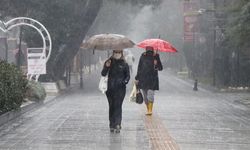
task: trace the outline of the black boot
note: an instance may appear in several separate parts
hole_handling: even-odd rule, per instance
[[[121,127],[120,125],[116,125],[115,132],[116,133],[120,133]]]
[[[110,122],[109,126],[110,130],[110,132],[114,133],[115,129],[115,125],[114,124]]]
[[[110,128],[110,132],[113,133],[115,132],[115,128]]]

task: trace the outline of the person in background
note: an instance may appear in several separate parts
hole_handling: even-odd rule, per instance
[[[127,61],[131,74],[133,71],[133,64],[135,60],[134,56],[131,51],[127,50],[125,57],[126,63]]]
[[[138,66],[137,74],[135,77],[135,84],[136,84],[138,88],[142,90],[143,97],[147,108],[147,112],[146,115],[152,115],[152,111],[153,107],[155,90],[159,90],[159,82],[158,71],[164,70],[163,69],[162,64],[160,59],[159,54],[155,53],[153,47],[148,46],[147,48],[146,46],[146,52],[143,53],[140,58]]]
[[[123,50],[114,50],[112,55],[104,64],[104,66],[102,72],[101,71],[102,76],[106,76],[108,73],[108,87],[106,93],[109,105],[109,123],[110,131],[113,132],[119,133],[121,128],[122,114],[122,106],[126,91],[126,85],[129,81],[130,80],[130,76],[129,67],[124,58],[123,54]]]

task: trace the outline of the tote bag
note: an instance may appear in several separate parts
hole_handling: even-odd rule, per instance
[[[136,93],[137,95],[136,85],[134,84],[130,95],[129,100],[131,102],[136,102]]]
[[[105,76],[101,76],[99,83],[99,89],[103,94],[107,91],[108,83],[108,76],[107,75]]]

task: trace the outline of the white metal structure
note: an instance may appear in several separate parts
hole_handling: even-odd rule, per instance
[[[1,30],[6,33],[7,32],[9,32],[12,28],[25,25],[33,28],[41,35],[43,42],[43,53],[47,54],[46,53],[46,50],[48,50],[48,55],[46,57],[46,63],[49,59],[51,54],[52,44],[51,38],[49,33],[47,29],[46,29],[44,25],[39,22],[38,21],[31,18],[23,17],[20,17],[12,19],[7,22],[6,23],[1,21],[2,25],[2,27],[0,23],[0,30]],[[28,74],[29,79],[31,80],[34,75],[36,79],[36,82],[41,74]]]

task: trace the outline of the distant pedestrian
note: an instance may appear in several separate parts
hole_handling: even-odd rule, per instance
[[[137,74],[135,78],[135,82],[138,86],[138,88],[142,90],[143,97],[147,108],[147,112],[146,115],[152,115],[152,111],[153,107],[155,90],[159,90],[159,84],[158,71],[164,70],[163,69],[162,64],[160,59],[159,54],[155,53],[153,47],[146,47],[146,52],[143,53],[140,58],[138,66]]]
[[[105,63],[102,72],[101,71],[102,76],[106,76],[108,73],[108,88],[106,92],[107,100],[108,98],[109,108],[109,117],[110,125],[109,123],[110,130],[111,132],[115,132],[119,133],[121,128],[122,114],[122,106],[126,91],[126,85],[129,81],[130,77],[129,67],[124,58],[122,50],[114,50],[112,55]]]
[[[134,56],[131,51],[128,50],[126,53],[125,57],[126,63],[127,61],[131,74],[133,71],[133,64],[135,60]]]

